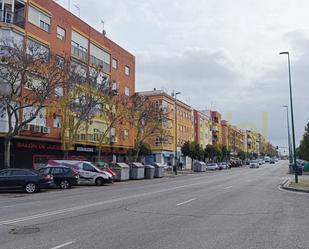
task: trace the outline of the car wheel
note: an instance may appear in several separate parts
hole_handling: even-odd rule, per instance
[[[61,180],[60,184],[59,185],[61,189],[69,189],[71,186],[70,182],[67,180]]]
[[[26,193],[33,193],[37,192],[38,189],[36,184],[31,182],[29,184],[28,182],[25,186],[25,189]]]
[[[96,185],[99,186],[103,185],[104,184],[104,180],[101,178],[97,178],[95,182]]]

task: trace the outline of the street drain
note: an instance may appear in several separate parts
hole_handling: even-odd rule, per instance
[[[20,228],[15,228],[10,230],[9,233],[9,234],[18,235],[26,235],[36,233],[40,231],[40,228],[36,227],[22,227]]]

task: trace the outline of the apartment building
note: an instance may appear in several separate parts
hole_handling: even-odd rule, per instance
[[[81,78],[95,66],[100,66],[103,70],[103,75],[109,79],[110,87],[118,94],[129,96],[135,94],[135,56],[110,39],[103,33],[98,31],[62,7],[54,1],[40,0],[0,0],[0,37],[8,37],[17,41],[26,39],[27,43],[34,43],[46,52],[56,54],[59,60],[69,60],[78,70]],[[48,107],[43,109],[36,119],[31,122],[13,141],[12,150],[12,166],[18,166],[22,163],[26,167],[31,167],[35,168],[46,163],[48,159],[62,158],[63,154],[61,140],[61,127],[63,120],[63,113],[60,108]],[[79,158],[95,160],[98,149],[97,133],[106,126],[105,120],[98,117],[92,123],[87,134],[80,134],[78,140],[70,153],[71,158]],[[134,133],[129,124],[122,124],[112,131],[111,138],[102,150],[103,157],[109,158],[113,155],[125,155],[128,149],[134,148]],[[8,129],[4,116],[0,122],[0,135]],[[31,115],[30,109],[20,115]],[[2,147],[0,147],[0,160],[3,158]],[[63,89],[57,90],[63,93]],[[0,140],[0,146],[4,143]]]
[[[222,144],[222,132],[221,123],[222,117],[221,113],[220,113],[216,111],[210,111],[211,115],[212,123],[212,143],[213,145],[217,145]]]
[[[185,142],[190,141],[194,141],[193,112],[192,108],[190,106],[179,100],[175,100],[175,98],[170,95],[162,90],[155,90],[141,92],[137,93],[148,97],[150,101],[156,104],[162,111],[166,112],[166,119],[162,121],[162,131],[158,134],[154,134],[146,141],[150,146],[153,154],[147,158],[149,162],[153,161],[168,164],[173,164],[175,161],[175,153],[177,150],[177,158],[182,158],[181,148]]]
[[[167,164],[171,164],[174,162],[175,148],[175,101],[170,95],[163,91],[155,89],[151,91],[140,92],[137,94],[147,96],[149,101],[153,102],[159,108],[166,113],[166,119],[162,120],[162,125],[161,127],[162,131],[154,134],[145,141],[149,144],[153,154],[147,158],[151,162],[158,162]]]
[[[207,145],[212,144],[212,139],[211,124],[211,120],[209,116],[205,113],[201,111],[195,110],[193,110],[194,116],[194,140],[197,144],[198,142],[204,149],[206,146]]]

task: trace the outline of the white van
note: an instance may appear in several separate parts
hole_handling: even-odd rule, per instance
[[[79,184],[84,184],[89,183],[98,185],[102,185],[105,183],[112,183],[113,181],[113,177],[110,173],[103,171],[102,171],[95,166],[90,162],[86,161],[62,160],[49,160],[48,162],[48,166],[66,166],[75,169],[79,174]]]

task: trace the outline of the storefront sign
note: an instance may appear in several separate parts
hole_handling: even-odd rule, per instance
[[[61,145],[57,145],[41,143],[27,142],[17,142],[16,144],[16,148],[23,149],[41,150],[62,150]]]
[[[88,147],[76,147],[76,151],[83,152],[94,152],[94,148]]]

